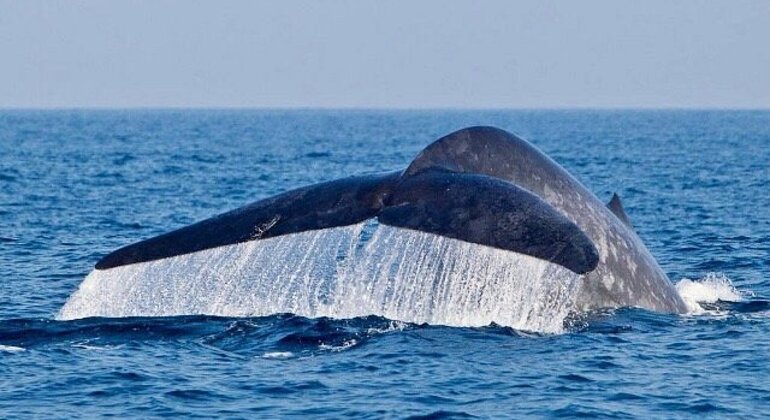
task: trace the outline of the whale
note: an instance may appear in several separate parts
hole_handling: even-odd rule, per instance
[[[376,315],[403,321],[458,325],[486,325],[492,323],[539,331],[559,331],[574,314],[610,308],[633,307],[674,314],[687,313],[687,306],[634,229],[617,193],[605,204],[565,169],[526,140],[496,127],[476,126],[455,131],[431,143],[403,170],[343,178],[295,189],[119,249],[104,256],[59,311],[61,320],[97,316],[151,316],[194,314],[233,316],[259,316],[285,312],[306,316],[346,317]]]

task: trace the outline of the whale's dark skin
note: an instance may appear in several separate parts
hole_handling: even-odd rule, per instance
[[[681,313],[687,310],[685,304],[632,228],[618,197],[614,197],[608,208],[560,166],[527,142],[505,131],[490,127],[471,127],[445,136],[424,149],[404,171],[347,178],[323,183],[287,192],[148,240],[124,247],[104,257],[95,267],[100,270],[172,257],[221,246],[270,238],[293,233],[355,224],[373,218],[386,225],[421,231],[528,255],[560,265],[583,276],[577,303],[584,310],[608,307],[635,306],[663,312]]]
[[[181,255],[221,246],[274,237],[297,232],[354,224],[375,217],[383,224],[428,232],[466,241],[522,253],[559,264],[579,274],[593,270],[598,262],[597,250],[586,235],[574,224],[533,194],[499,179],[475,174],[468,174],[432,169],[405,177],[398,173],[346,178],[288,192],[151,239],[122,248],[110,254],[97,263],[96,268],[101,270]]]

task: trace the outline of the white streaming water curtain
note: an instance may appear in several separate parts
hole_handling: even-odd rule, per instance
[[[421,232],[385,226],[370,221],[356,225],[301,233],[216,248],[166,259],[91,272],[60,311],[58,319],[72,319],[95,316],[111,317],[204,314],[235,317],[291,313],[308,317],[352,318],[358,316],[377,315],[400,321],[457,326],[484,326],[493,323],[523,330],[551,333],[563,332],[565,318],[572,312],[581,277],[565,268],[529,256]]]

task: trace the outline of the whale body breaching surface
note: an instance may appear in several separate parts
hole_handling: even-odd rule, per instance
[[[503,325],[529,331],[560,332],[570,314],[603,308],[636,307],[671,313],[685,313],[688,308],[634,230],[617,195],[606,205],[559,165],[523,139],[493,127],[471,127],[447,135],[425,148],[404,171],[345,178],[290,191],[114,251],[102,259],[60,310],[58,318],[191,315],[260,316],[280,313],[341,318],[377,315],[400,321],[462,326]]]

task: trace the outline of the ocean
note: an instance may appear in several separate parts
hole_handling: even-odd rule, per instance
[[[0,110],[0,417],[146,417],[307,418],[466,418],[535,417],[672,418],[713,417],[767,418],[770,414],[770,182],[770,111],[598,110],[179,110]],[[603,201],[618,192],[637,232],[694,311],[685,315],[668,315],[630,308],[589,313],[557,332],[518,330],[507,325],[459,326],[416,324],[375,316],[312,319],[286,313],[258,317],[218,316],[182,313],[159,317],[57,319],[58,312],[101,257],[113,250],[293,188],[342,177],[404,168],[430,141],[470,125],[495,125],[529,140],[573,174]]]

